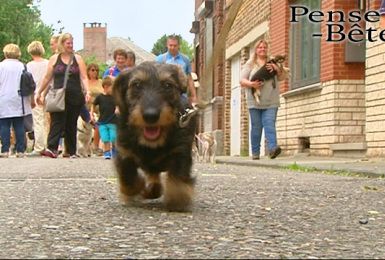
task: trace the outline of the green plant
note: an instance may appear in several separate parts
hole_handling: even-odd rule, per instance
[[[249,156],[249,150],[247,149],[241,149],[240,156],[245,157]]]
[[[37,5],[35,4],[33,0],[1,0],[0,9],[0,48],[2,49],[6,44],[13,43],[19,46],[22,54],[20,59],[24,62],[30,61],[30,56],[27,52],[27,47],[30,42],[37,40],[41,41],[45,49],[47,50],[46,57],[50,56],[49,49],[49,41],[54,29],[50,26],[45,25],[40,18],[40,12]],[[2,51],[0,54],[0,60],[4,59]]]
[[[369,175],[362,173],[355,173],[350,171],[342,170],[332,170],[334,169],[326,170],[318,169],[314,167],[310,167],[298,165],[295,161],[293,164],[283,167],[283,168],[291,171],[295,171],[309,173],[320,173],[330,175],[348,176],[351,177],[369,177]]]

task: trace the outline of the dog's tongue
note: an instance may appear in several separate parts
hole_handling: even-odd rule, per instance
[[[160,135],[161,131],[160,132],[160,127],[145,127],[144,130],[144,136],[146,139],[153,140],[157,139]]]

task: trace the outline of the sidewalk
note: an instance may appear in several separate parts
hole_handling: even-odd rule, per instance
[[[309,170],[324,171],[341,171],[353,174],[358,174],[369,177],[385,177],[385,159],[378,158],[374,159],[352,158],[324,157],[310,156],[301,155],[297,156],[280,156],[273,160],[263,156],[260,160],[253,160],[249,157],[229,156],[216,156],[216,163],[227,164],[267,167]]]

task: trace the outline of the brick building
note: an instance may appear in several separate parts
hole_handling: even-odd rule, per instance
[[[220,51],[218,59],[214,61],[212,58],[215,44],[223,24],[225,9],[225,0],[210,1],[198,0],[195,3],[195,20],[192,24],[191,32],[196,34],[194,43],[195,47],[195,57],[193,67],[196,70],[201,86],[198,90],[198,95],[200,99],[213,103],[206,108],[204,112],[201,116],[199,127],[199,132],[211,131],[215,131],[218,144],[217,150],[219,155],[223,153],[223,143],[224,109],[223,111],[224,104],[223,100],[224,94],[224,81],[225,77],[224,64],[224,53]]]
[[[115,49],[120,48],[125,50],[134,52],[136,57],[136,64],[139,64],[144,61],[150,61],[155,60],[155,55],[151,53],[146,51],[138,45],[134,44],[131,40],[120,37],[113,37],[107,38],[107,25],[105,24],[93,22],[94,23],[84,23],[83,26],[83,49],[79,52],[83,57],[94,56],[100,62],[109,64],[109,65],[113,63],[113,53]]]
[[[100,23],[92,22],[94,23],[83,23],[83,50],[82,55],[89,56],[94,55],[97,60],[101,62],[105,62],[107,58],[107,25]]]
[[[285,65],[291,69],[290,79],[280,84],[281,96],[281,106],[279,110],[277,121],[278,141],[286,155],[292,155],[304,152],[314,155],[335,156],[363,156],[376,157],[385,155],[385,98],[385,64],[384,59],[385,45],[382,41],[354,43],[349,41],[327,42],[328,29],[326,21],[318,23],[305,18],[296,23],[290,22],[291,6],[307,6],[312,10],[318,10],[327,15],[329,11],[358,11],[363,15],[366,11],[379,9],[379,0],[254,0],[243,0],[242,4],[227,36],[225,49],[219,51],[223,57],[214,63],[212,82],[208,81],[201,87],[206,87],[207,96],[224,101],[219,105],[213,106],[212,111],[205,111],[203,131],[220,129],[223,133],[223,153],[230,155],[249,155],[249,120],[243,92],[239,85],[239,75],[242,66],[250,56],[253,44],[259,39],[264,38],[270,43],[271,54],[285,54],[288,58]],[[207,0],[203,1],[196,0],[195,18],[199,25],[196,36],[197,71],[201,78],[208,78],[204,74],[210,61],[209,55],[210,33],[206,26],[213,26],[211,44],[214,44],[226,20],[230,8],[236,1]],[[378,22],[361,22],[360,27],[378,29]],[[344,29],[347,33],[353,24],[344,22]],[[322,33],[322,37],[312,37],[316,33]],[[212,5],[212,12],[204,10]],[[206,123],[208,118],[212,119],[212,124]],[[335,13],[332,19],[337,19]]]

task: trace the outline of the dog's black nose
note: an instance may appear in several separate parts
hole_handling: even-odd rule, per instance
[[[157,122],[159,119],[160,115],[160,111],[158,109],[154,108],[146,108],[143,112],[143,117],[146,123],[152,124]]]

